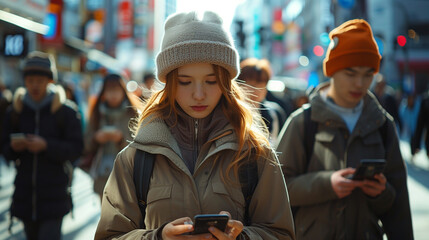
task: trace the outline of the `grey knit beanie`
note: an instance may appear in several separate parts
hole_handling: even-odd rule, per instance
[[[42,52],[38,51],[34,51],[30,53],[29,53],[26,59],[25,64],[23,69],[24,75],[24,76],[29,75],[44,75],[48,76],[52,80],[56,81],[57,76],[57,73],[54,59],[53,59],[52,55]]]
[[[222,24],[222,19],[214,12],[206,11],[202,19],[197,19],[197,12],[181,13],[175,14],[169,17],[165,23],[165,30],[160,51],[156,58],[157,76],[160,81],[166,83],[166,74],[179,67],[191,63],[198,63],[202,62],[215,64],[225,68],[230,74],[232,78],[237,78],[239,71],[239,56],[234,46],[230,33],[223,29]]]

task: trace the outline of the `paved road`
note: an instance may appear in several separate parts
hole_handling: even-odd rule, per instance
[[[65,215],[62,228],[63,240],[85,240],[93,239],[95,231],[100,215],[100,201],[98,196],[93,192],[92,185],[92,181],[87,174],[77,168],[74,173],[74,177],[72,187],[72,192],[74,207],[72,214]],[[0,240],[6,239],[15,240],[24,240],[25,236],[23,232],[23,225],[19,221],[15,220],[12,229],[12,235],[9,234],[8,229],[10,223],[8,209],[10,205],[10,197],[13,192],[13,179],[15,172],[13,168],[6,167],[2,161],[0,170],[1,174],[0,183],[1,187],[0,192]]]
[[[100,204],[99,197],[92,191],[92,180],[85,173],[76,168],[72,188],[74,206],[73,215],[69,214],[64,218],[63,226],[62,230],[63,234],[63,240],[80,240],[93,239],[95,231],[100,215]],[[412,161],[409,152],[409,146],[402,141],[401,149],[408,168],[408,182],[415,237],[416,240],[421,240],[428,239],[429,233],[429,161],[427,158],[426,152],[422,152],[416,155]],[[8,234],[9,218],[8,210],[10,203],[10,197],[13,191],[13,178],[15,173],[13,168],[8,168],[1,161],[0,172],[0,183],[1,187],[0,192],[0,240],[4,239],[17,240],[24,240],[23,227],[20,222],[15,221],[12,230],[12,235]]]

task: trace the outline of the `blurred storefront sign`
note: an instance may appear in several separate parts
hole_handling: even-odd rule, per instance
[[[44,19],[44,24],[48,26],[49,28],[48,32],[41,37],[41,43],[44,44],[52,46],[53,45],[62,45],[63,41],[62,34],[62,21],[63,1],[61,0],[50,0],[49,4],[47,5],[45,18]]]
[[[3,44],[1,48],[1,51],[4,57],[23,57],[27,55],[28,47],[28,43],[27,41],[24,33],[5,33],[3,36]]]
[[[122,71],[121,65],[118,60],[114,58],[103,52],[93,48],[86,43],[82,40],[77,38],[71,37],[64,40],[65,44],[81,51],[85,54],[88,59],[112,71],[118,72]]]
[[[47,4],[48,6],[49,0],[0,0],[0,5],[3,10],[8,9],[8,12],[14,14],[19,15],[29,20],[30,17],[33,21],[40,22],[44,19],[45,11]]]
[[[118,27],[117,36],[119,40],[132,38],[133,32],[133,4],[131,0],[122,0],[119,2],[118,9]]]
[[[44,34],[48,32],[49,28],[49,27],[43,24],[15,14],[1,10],[0,11],[0,20],[7,22],[27,30],[41,34]]]

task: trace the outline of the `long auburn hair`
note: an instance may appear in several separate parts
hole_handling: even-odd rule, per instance
[[[223,111],[234,129],[238,139],[238,149],[233,159],[227,168],[227,172],[233,170],[236,175],[238,172],[238,168],[247,161],[256,160],[255,156],[260,157],[266,157],[269,153],[268,130],[258,111],[249,104],[245,94],[239,85],[236,80],[232,80],[228,71],[222,67],[212,64],[222,95],[220,102]],[[150,117],[151,120],[158,118],[165,119],[169,118],[173,113],[176,118],[178,111],[175,104],[176,92],[178,81],[178,68],[167,74],[165,87],[161,90],[155,93],[149,98],[144,106],[136,124],[134,127],[134,134],[136,136],[144,120]]]
[[[101,116],[100,109],[100,104],[104,102],[104,94],[106,90],[107,86],[112,84],[120,86],[124,94],[124,98],[123,101],[126,100],[129,102],[130,106],[127,106],[127,112],[134,117],[136,113],[136,107],[139,105],[135,97],[127,92],[125,84],[122,77],[117,74],[109,74],[104,77],[103,82],[102,88],[95,101],[88,105],[89,121],[89,126],[94,129],[99,129],[100,120]]]

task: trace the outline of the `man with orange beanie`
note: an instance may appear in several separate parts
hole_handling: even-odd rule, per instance
[[[294,112],[284,126],[280,134],[277,148],[290,195],[290,202],[294,215],[297,239],[382,239],[385,233],[389,239],[413,239],[412,225],[407,185],[407,175],[405,165],[400,152],[399,143],[393,119],[380,105],[372,93],[368,91],[374,76],[379,70],[381,57],[370,26],[364,19],[349,20],[330,32],[330,42],[323,64],[323,71],[330,81],[318,87],[310,97],[310,104]],[[362,159],[369,159],[386,162],[381,172],[372,174],[372,167],[365,172],[370,174],[361,179],[353,177]]]

